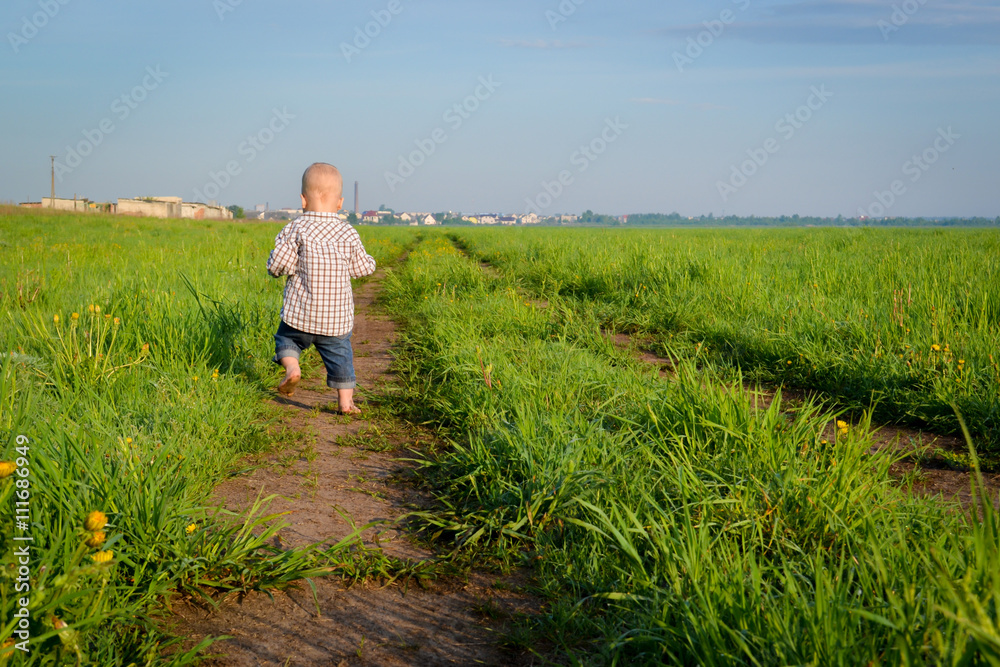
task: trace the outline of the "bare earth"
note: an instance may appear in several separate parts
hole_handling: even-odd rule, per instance
[[[498,647],[499,631],[513,614],[537,612],[537,602],[517,591],[518,581],[474,572],[466,579],[434,582],[429,590],[416,586],[360,584],[349,588],[336,578],[314,579],[321,615],[308,585],[275,594],[273,601],[264,593],[228,597],[216,612],[186,601],[173,605],[178,618],[174,632],[195,642],[206,636],[230,635],[232,639],[215,643],[210,652],[221,655],[204,663],[218,666],[295,665],[528,665],[527,657]],[[382,519],[383,523],[364,532],[365,544],[378,545],[390,556],[415,560],[431,559],[433,554],[414,544],[393,520],[414,508],[428,506],[428,500],[407,481],[415,474],[411,466],[396,459],[413,455],[407,449],[415,445],[395,430],[387,436],[378,424],[337,414],[336,391],[328,390],[322,377],[303,381],[293,397],[273,399],[289,413],[289,426],[306,434],[303,445],[272,454],[270,462],[248,474],[225,481],[214,492],[219,504],[231,509],[245,509],[259,496],[280,495],[270,506],[267,513],[286,512],[289,526],[280,533],[281,543],[287,546],[336,541],[352,533],[351,524],[336,511],[346,512],[358,526]],[[377,275],[356,292],[357,316],[353,339],[359,390],[356,400],[363,413],[373,407],[366,402],[395,381],[389,371],[395,323],[372,312],[381,276]]]

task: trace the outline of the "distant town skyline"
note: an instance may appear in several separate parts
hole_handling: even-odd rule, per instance
[[[705,3],[641,0],[626,5],[599,0],[481,2],[388,0],[361,2],[197,0],[109,5],[68,0],[16,0],[0,6],[0,76],[5,102],[0,109],[0,201],[37,201],[49,195],[50,154],[57,157],[57,197],[112,201],[120,197],[169,196],[247,208],[266,202],[276,209],[296,207],[301,173],[312,161],[333,161],[345,174],[345,207],[353,211],[353,183],[360,182],[360,209],[556,214],[592,211],[616,216],[648,212],[702,215],[929,217],[1000,216],[1000,131],[995,120],[1000,94],[1000,0],[954,2],[857,0],[721,0]]]

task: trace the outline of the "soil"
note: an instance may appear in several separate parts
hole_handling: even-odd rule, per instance
[[[502,577],[474,571],[465,577],[436,580],[426,589],[413,583],[385,585],[369,582],[352,586],[334,577],[314,579],[316,599],[309,585],[283,592],[229,596],[216,611],[187,600],[173,604],[177,623],[170,631],[193,644],[207,636],[231,636],[214,644],[207,665],[232,667],[258,665],[516,665],[530,662],[525,655],[502,648],[498,642],[513,617],[538,612],[539,603],[524,592],[524,574]],[[356,319],[353,340],[359,389],[355,399],[363,414],[354,418],[338,414],[336,392],[326,388],[321,363],[319,377],[303,379],[293,397],[272,399],[287,413],[287,427],[305,435],[303,444],[272,453],[248,474],[227,480],[215,489],[215,502],[231,510],[244,510],[260,496],[277,495],[266,512],[288,512],[282,519],[289,524],[276,538],[282,546],[295,547],[317,542],[333,543],[353,533],[351,522],[359,526],[374,524],[362,532],[364,543],[394,557],[424,562],[435,555],[411,539],[406,527],[394,521],[414,508],[428,508],[432,502],[413,485],[414,465],[401,460],[420,448],[419,431],[375,414],[379,397],[397,382],[390,370],[396,325],[376,311],[374,303],[382,275],[378,273],[356,291]]]
[[[922,496],[939,497],[946,501],[958,502],[964,507],[973,506],[970,471],[956,468],[937,453],[942,452],[962,455],[968,452],[965,440],[954,436],[937,434],[905,426],[873,424],[873,452],[888,448],[896,449],[903,457],[892,465],[891,472],[896,478],[910,485],[914,493]],[[650,351],[643,340],[638,340],[627,334],[608,334],[617,347],[630,350],[637,359],[658,368],[661,377],[673,376],[676,371],[674,362]],[[781,389],[782,401],[793,409],[814,395],[806,391],[784,387]],[[760,388],[746,384],[744,390],[758,395],[760,409],[768,409],[778,393],[774,388]],[[983,473],[983,482],[993,497],[1000,495],[1000,474]],[[831,418],[822,436],[833,441],[837,433],[836,419]],[[849,423],[853,428],[858,425],[856,420],[843,416],[838,418]]]

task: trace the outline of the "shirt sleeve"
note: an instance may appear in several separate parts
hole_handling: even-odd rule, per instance
[[[270,275],[277,277],[285,275],[295,275],[298,263],[298,234],[291,224],[283,229],[276,238],[275,247],[270,256],[267,263],[267,269]]]
[[[349,268],[349,274],[351,278],[359,278],[370,275],[376,270],[376,262],[374,258],[368,255],[359,237],[356,237],[353,246],[353,250]]]

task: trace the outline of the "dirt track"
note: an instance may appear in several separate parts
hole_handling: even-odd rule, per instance
[[[467,579],[435,582],[428,591],[415,586],[360,584],[350,588],[333,578],[315,580],[321,616],[308,586],[274,594],[274,602],[265,594],[255,593],[240,599],[232,595],[214,612],[189,603],[174,605],[180,621],[174,631],[195,641],[207,636],[229,635],[234,638],[214,644],[211,653],[224,654],[205,663],[220,666],[281,665],[513,665],[526,663],[524,657],[499,648],[497,631],[512,614],[529,611],[533,604],[526,596],[512,591],[519,587],[510,578],[497,587],[497,577],[473,572]],[[319,378],[306,378],[291,399],[274,398],[289,413],[288,427],[305,434],[305,442],[292,449],[273,453],[267,463],[247,475],[230,479],[215,490],[219,503],[230,509],[245,509],[260,495],[279,494],[267,511],[289,513],[284,519],[291,525],[279,534],[283,546],[298,546],[316,542],[334,542],[352,533],[352,527],[334,508],[347,512],[358,526],[382,519],[382,524],[363,533],[366,545],[379,545],[388,555],[416,560],[432,558],[431,553],[415,545],[392,520],[429,502],[406,481],[415,471],[397,458],[408,456],[413,432],[336,414],[336,393],[326,388],[321,369]],[[380,272],[356,292],[357,317],[353,339],[359,388],[357,401],[364,413],[371,413],[381,391],[395,382],[389,370],[395,323],[373,312],[381,276]]]

